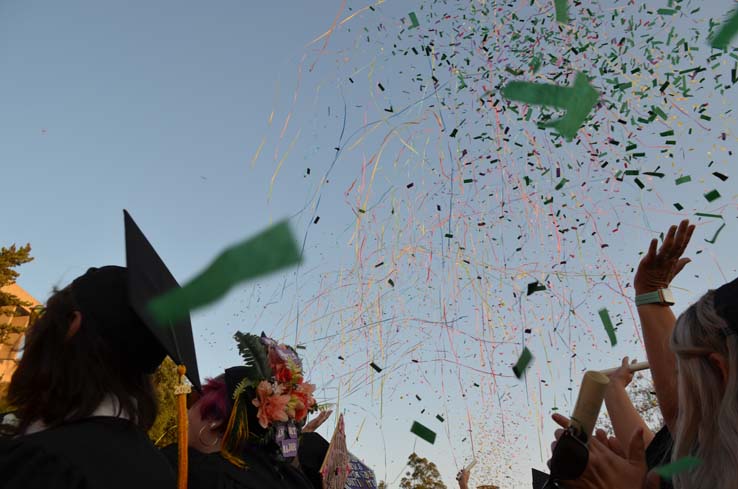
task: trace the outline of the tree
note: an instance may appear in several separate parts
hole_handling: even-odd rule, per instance
[[[19,248],[14,244],[7,248],[4,247],[0,248],[0,288],[14,283],[20,274],[12,269],[34,260],[30,255],[31,247],[29,243]],[[20,306],[25,305],[20,299],[10,294],[0,291],[0,307],[7,306]]]
[[[177,401],[174,392],[174,388],[179,382],[176,365],[168,356],[153,375],[152,378],[157,398],[158,406],[158,414],[153,426],[148,433],[149,437],[157,446],[162,447],[177,442]]]
[[[399,485],[403,489],[446,489],[445,484],[441,481],[441,476],[435,463],[419,456],[415,452],[409,456],[408,463],[409,469],[401,480]]]

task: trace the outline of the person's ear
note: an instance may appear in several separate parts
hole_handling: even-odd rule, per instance
[[[77,311],[74,311],[71,318],[69,323],[68,328],[65,339],[69,339],[76,335],[79,330],[81,326],[82,316],[81,312]]]
[[[719,372],[720,372],[723,389],[727,386],[729,375],[729,367],[727,361],[723,355],[719,353],[713,352],[708,355],[708,358],[712,366]]]

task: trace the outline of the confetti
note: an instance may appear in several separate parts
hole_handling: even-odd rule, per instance
[[[609,338],[612,346],[615,346],[617,343],[617,339],[613,325],[607,309],[603,308],[598,311],[598,313]]]
[[[558,120],[543,123],[543,127],[551,127],[555,129],[570,142],[575,137],[578,130],[599,100],[599,92],[590,83],[586,75],[582,73],[577,73],[573,87],[564,87],[551,84],[539,84],[528,82],[511,82],[503,88],[503,96],[510,100],[536,105],[551,106],[566,110],[566,115]]]
[[[410,19],[412,24],[411,23],[410,29],[412,29],[417,27],[420,25],[419,23],[416,15],[415,12],[410,12],[408,15]]]
[[[283,221],[226,250],[217,257],[210,266],[185,285],[152,300],[148,306],[154,318],[162,325],[170,324],[184,317],[190,312],[214,302],[221,298],[233,287],[242,282],[283,269],[301,262],[301,254],[287,222]]]
[[[527,296],[529,296],[536,292],[540,291],[544,291],[547,290],[545,285],[541,284],[537,281],[531,283],[529,283],[527,287]]]
[[[410,431],[419,437],[431,444],[435,444],[436,433],[422,424],[414,420]]]
[[[653,469],[659,476],[667,479],[671,479],[675,475],[698,467],[702,462],[699,458],[692,456],[686,456],[672,463],[660,466]]]
[[[703,195],[708,202],[712,202],[716,200],[721,197],[720,193],[716,190],[713,190]]]
[[[717,230],[714,235],[712,239],[708,240],[709,239],[705,239],[705,241],[711,244],[714,244],[716,241],[720,233],[726,225],[726,223],[723,223]]]
[[[555,2],[556,22],[567,24],[569,22],[568,5],[568,0],[554,0]]]
[[[371,362],[370,365],[376,372],[380,373],[382,372],[382,368],[381,368],[373,362]]]
[[[516,363],[512,368],[515,375],[519,380],[523,375],[529,366],[533,358],[532,354],[526,346],[522,352]]]
[[[724,22],[710,42],[711,47],[718,49],[726,49],[738,31],[738,8],[731,13],[729,18]]]

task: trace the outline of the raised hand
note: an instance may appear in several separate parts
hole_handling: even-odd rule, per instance
[[[634,287],[637,295],[668,287],[673,279],[691,260],[682,256],[688,244],[695,229],[695,225],[690,225],[689,220],[683,220],[679,225],[670,227],[661,246],[657,251],[658,239],[653,239],[646,254],[639,264],[634,280]]]
[[[310,432],[314,432],[329,418],[333,411],[331,409],[326,411],[321,411],[314,419],[307,423],[301,431],[305,433]]]
[[[634,374],[629,368],[629,362],[628,364],[629,357],[625,356],[623,359],[620,367],[608,375],[610,381],[608,388],[612,387],[625,389],[629,385],[633,378]],[[636,363],[635,359],[630,363]]]

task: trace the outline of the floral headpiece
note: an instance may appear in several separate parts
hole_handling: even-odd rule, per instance
[[[239,455],[248,443],[264,445],[274,442],[280,447],[283,458],[296,456],[298,431],[304,423],[308,413],[318,409],[313,394],[315,386],[304,381],[302,363],[295,350],[268,337],[249,334],[236,333],[235,338],[238,343],[239,350],[245,365],[226,369],[225,378],[232,408],[221,448],[221,455],[241,468],[245,465]]]

